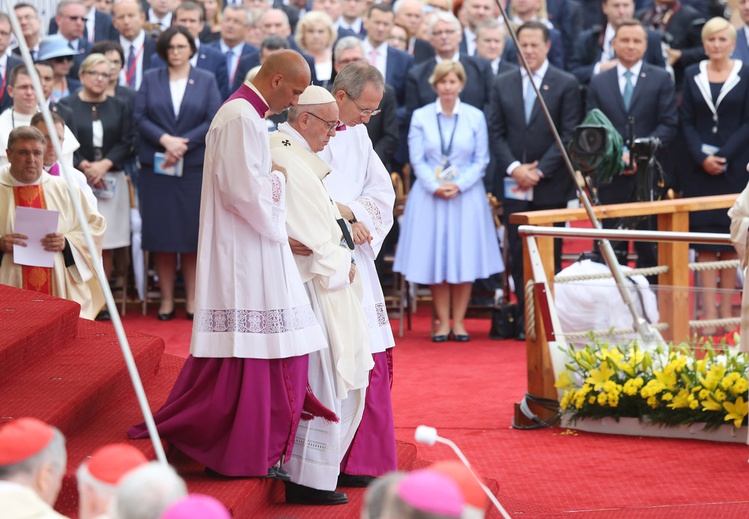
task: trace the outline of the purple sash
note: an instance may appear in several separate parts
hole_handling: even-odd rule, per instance
[[[265,118],[265,115],[269,107],[258,95],[255,91],[245,84],[243,84],[227,99],[226,103],[239,98],[243,99],[250,103],[257,112],[261,118]]]
[[[50,169],[48,173],[53,176],[60,176],[60,167],[58,162],[55,162],[51,168]]]

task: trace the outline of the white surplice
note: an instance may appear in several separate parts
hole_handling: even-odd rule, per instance
[[[0,114],[0,167],[8,164],[8,160],[6,152],[9,134],[13,129],[24,126],[29,126],[33,115],[16,113],[12,108],[8,108]],[[66,124],[65,126],[60,161],[70,168],[73,168],[74,152],[80,148],[80,144],[76,137]]]
[[[328,337],[330,348],[309,355],[309,384],[317,398],[340,417],[340,423],[331,423],[319,418],[299,424],[291,459],[283,466],[295,483],[323,490],[335,490],[341,461],[360,423],[364,408],[364,392],[374,363],[370,354],[367,322],[361,306],[361,285],[357,276],[351,285],[348,276],[352,259],[352,251],[342,243],[342,231],[337,222],[340,215],[322,180],[331,168],[313,153],[301,135],[286,122],[270,137],[273,162],[287,170],[287,227],[289,235],[312,250],[310,256],[295,256],[302,278],[305,282],[313,308]]]
[[[196,288],[196,309],[190,353],[196,357],[229,357],[271,359],[304,355],[327,347],[323,332],[312,310],[288,243],[285,222],[286,215],[285,180],[281,173],[272,170],[268,136],[265,121],[249,103],[242,99],[233,99],[224,104],[217,113],[207,133],[202,190]]]
[[[366,225],[373,238],[370,244],[356,245],[355,258],[363,286],[363,307],[370,331],[370,347],[372,353],[381,353],[395,344],[386,308],[384,296],[374,264],[383,242],[393,224],[393,210],[395,195],[390,176],[374,150],[365,125],[358,125],[336,133],[324,150],[317,154],[332,168],[332,172],[325,180],[333,199],[349,207],[358,221]]]
[[[81,190],[76,190],[97,250],[97,258],[92,258],[87,249],[81,223],[78,218],[66,182],[61,178],[43,172],[38,182],[42,186],[47,209],[59,211],[57,232],[62,233],[70,245],[74,261],[73,265],[66,267],[63,253],[55,253],[53,271],[52,295],[77,302],[81,305],[80,317],[93,319],[105,303],[103,292],[95,273],[94,261],[100,261],[102,241],[106,226],[104,218],[89,202]],[[9,165],[0,168],[0,235],[14,232],[16,208],[13,187],[22,185],[11,176]],[[2,254],[0,265],[0,284],[22,288],[22,267],[14,263],[13,253]]]

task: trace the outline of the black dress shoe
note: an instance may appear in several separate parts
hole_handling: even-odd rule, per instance
[[[289,482],[285,482],[285,499],[287,504],[316,505],[339,505],[348,503],[348,499],[345,493],[334,491],[321,490]]]
[[[342,487],[363,488],[368,487],[376,478],[372,476],[362,475],[351,475],[343,473],[340,473],[338,477],[338,487]]]
[[[111,316],[107,309],[102,309],[97,315],[95,319],[97,321],[109,321],[111,320]]]
[[[193,321],[194,319],[194,313],[190,312],[186,312],[186,319],[190,321]]]
[[[471,339],[470,335],[466,334],[455,334],[453,338],[454,342],[469,342],[472,340]]]
[[[267,475],[263,476],[256,476],[257,478],[264,479],[278,479],[284,481],[289,481],[290,477],[289,474],[277,467],[272,467],[268,469]],[[206,466],[203,471],[208,475],[214,477],[226,479],[240,479],[254,477],[252,476],[231,476],[222,474]]]
[[[159,321],[169,321],[175,318],[175,312],[173,309],[171,312],[167,313],[159,313],[157,317]]]
[[[447,342],[450,338],[452,334],[451,330],[448,334],[438,335],[433,335],[432,338],[432,342],[438,343]]]
[[[268,469],[268,477],[280,480],[285,482],[290,481],[290,475],[285,471],[278,467],[273,466]]]

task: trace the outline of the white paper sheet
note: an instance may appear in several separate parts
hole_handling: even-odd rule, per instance
[[[58,211],[24,207],[17,207],[14,228],[14,233],[26,235],[28,238],[26,247],[14,245],[14,263],[21,265],[51,268],[54,264],[54,258],[55,252],[45,251],[41,243],[42,239],[48,234],[57,232],[59,215]]]

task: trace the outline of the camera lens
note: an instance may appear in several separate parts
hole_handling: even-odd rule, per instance
[[[581,130],[578,136],[577,143],[580,150],[585,153],[601,153],[605,151],[604,149],[606,140],[605,137],[605,133],[599,129],[587,128]]]

